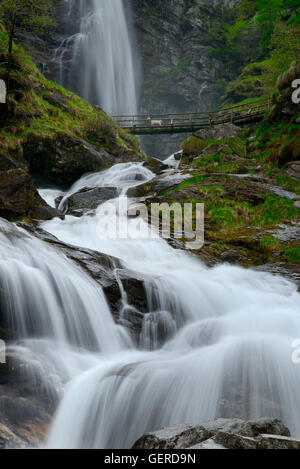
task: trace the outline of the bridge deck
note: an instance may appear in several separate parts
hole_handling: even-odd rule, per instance
[[[117,123],[123,128],[135,135],[160,134],[185,133],[192,132],[214,125],[218,125],[230,122],[240,126],[246,125],[261,120],[270,106],[270,100],[261,100],[256,102],[210,112],[179,114],[167,114],[163,115],[159,114],[130,116],[113,116]]]

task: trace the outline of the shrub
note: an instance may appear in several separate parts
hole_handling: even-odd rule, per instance
[[[85,132],[86,136],[98,139],[103,140],[103,139],[107,141],[113,139],[117,139],[119,136],[119,129],[116,123],[111,119],[107,116],[100,116],[102,117],[87,120],[85,124]]]

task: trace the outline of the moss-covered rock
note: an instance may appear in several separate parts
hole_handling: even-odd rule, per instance
[[[157,174],[161,173],[164,170],[168,168],[168,166],[161,161],[156,158],[151,157],[147,159],[147,160],[144,164],[144,166],[154,173]]]
[[[194,135],[190,137],[181,145],[181,148],[183,152],[183,158],[186,159],[186,158],[191,159],[194,157],[198,156],[208,145],[208,144],[207,140],[203,140],[203,139],[195,135]]]
[[[85,173],[100,170],[110,166],[116,162],[116,158],[113,156],[82,139],[62,131],[58,131],[52,135],[45,135],[34,132],[29,132],[24,140],[23,145],[24,158],[29,162],[30,167],[30,171],[56,183],[62,185],[67,185],[71,184],[78,179]]]

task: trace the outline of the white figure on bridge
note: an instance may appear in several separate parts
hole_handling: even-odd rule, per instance
[[[151,127],[157,126],[162,127],[162,120],[157,120],[153,119],[150,117],[147,118],[147,119],[150,123]]]

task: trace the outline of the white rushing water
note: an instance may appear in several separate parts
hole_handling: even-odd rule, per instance
[[[78,93],[84,98],[94,104],[98,104],[109,114],[122,114],[135,115],[137,111],[136,84],[134,58],[125,12],[122,0],[66,0],[69,4],[69,15],[71,20],[74,10],[78,9],[81,20],[80,31],[64,40],[56,52],[54,59],[60,66],[60,81],[64,86],[69,86],[70,76],[72,83],[77,76]],[[64,71],[67,59],[70,53],[70,48],[72,52],[72,58],[67,68],[67,77]]]
[[[34,389],[34,380],[39,378],[49,395],[60,392],[63,384],[85,370],[88,367],[97,364],[97,354],[107,355],[128,347],[130,340],[126,332],[114,324],[104,293],[95,282],[61,253],[25,232],[0,219],[0,317],[2,326],[7,330],[12,332],[14,341],[9,345],[8,353],[23,359],[28,363],[23,367],[24,373],[29,374],[28,381]]]
[[[54,420],[47,444],[50,448],[129,448],[143,433],[177,423],[198,423],[214,417],[281,417],[295,435],[300,436],[298,412],[300,408],[300,368],[292,362],[292,342],[300,336],[300,297],[295,285],[280,277],[226,265],[208,268],[195,257],[171,247],[162,239],[136,239],[136,231],[148,230],[146,223],[133,219],[129,219],[129,237],[125,239],[113,239],[98,236],[97,225],[109,222],[99,210],[79,218],[69,216],[63,221],[56,219],[42,224],[44,228],[66,242],[100,251],[120,258],[124,266],[136,272],[140,278],[144,278],[148,297],[149,313],[145,314],[138,347],[128,347],[120,341],[119,326],[114,326],[106,310],[97,306],[100,299],[92,288],[92,296],[79,283],[87,281],[84,275],[75,278],[77,295],[82,292],[81,302],[86,301],[87,314],[97,308],[104,312],[103,320],[107,323],[112,337],[108,341],[115,352],[101,353],[102,347],[107,341],[100,329],[94,329],[98,342],[97,349],[76,373],[71,378]],[[152,177],[151,173],[140,165],[127,163],[83,178],[75,184],[70,193],[86,186],[117,186],[121,195],[129,187]],[[63,293],[58,284],[66,285],[65,272],[57,278],[57,291],[63,305],[75,287],[72,281]],[[32,295],[41,296],[40,301],[50,309],[49,297],[31,284]],[[48,269],[48,258],[43,256],[36,267],[38,272]],[[63,306],[75,315],[75,322],[79,327],[73,303]],[[57,272],[44,281],[51,286]],[[22,255],[28,264],[26,251]],[[83,346],[82,355],[88,354]]]

